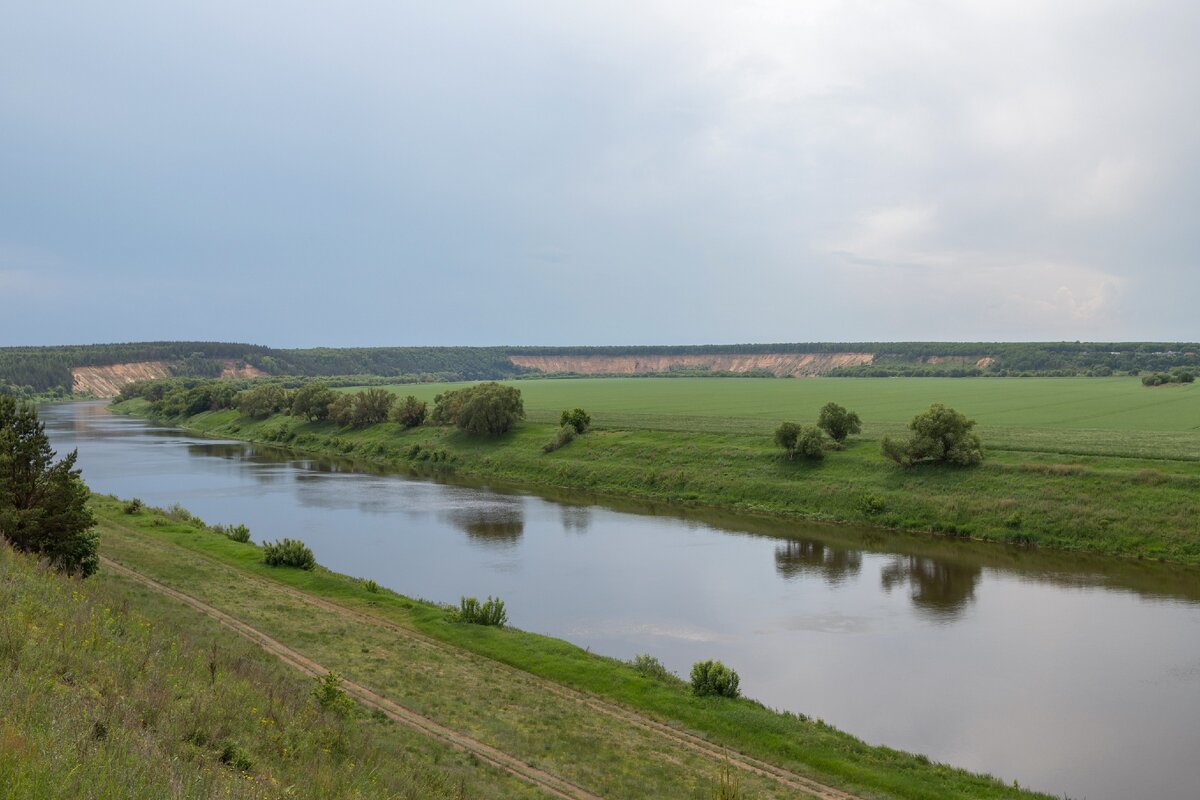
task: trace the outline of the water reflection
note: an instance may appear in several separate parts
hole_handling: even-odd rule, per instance
[[[910,555],[895,557],[881,569],[881,584],[887,592],[906,583],[910,589],[910,596],[918,611],[931,620],[943,623],[957,620],[974,600],[975,589],[982,574],[982,568],[974,565],[964,565],[938,559]]]
[[[489,503],[452,509],[446,516],[449,522],[467,534],[471,541],[489,548],[508,550],[515,548],[524,533],[525,521],[523,508],[520,502],[514,503]]]
[[[590,507],[584,506],[560,505],[560,518],[563,529],[571,532],[580,533],[585,533],[592,523],[592,511]]]
[[[819,541],[808,539],[797,539],[777,546],[775,550],[776,571],[787,580],[805,576],[820,576],[830,586],[840,585],[849,577],[858,575],[862,566],[862,555],[861,551],[831,546]]]

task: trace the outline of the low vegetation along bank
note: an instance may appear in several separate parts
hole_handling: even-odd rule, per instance
[[[49,572],[22,556],[0,551],[0,593],[6,608],[0,654],[8,679],[0,684],[0,794],[25,797],[227,796],[232,797],[544,797],[528,780],[343,698],[337,678],[304,676],[263,651],[264,642],[336,673],[372,694],[384,708],[398,708],[491,753],[559,782],[569,797],[786,798],[1003,798],[1044,797],[912,755],[864,744],[816,720],[773,712],[750,700],[698,695],[648,657],[629,664],[592,655],[567,643],[505,627],[467,624],[446,608],[405,598],[369,583],[324,570],[267,566],[261,546],[239,541],[178,509],[167,513],[97,496],[93,502],[104,561],[98,574],[82,582]],[[710,684],[729,680],[713,665],[706,666]],[[253,643],[232,632],[238,624],[256,632]],[[214,613],[229,617],[225,627],[211,621]]]
[[[1160,412],[1170,425],[1183,424],[1195,398],[1192,386],[1146,389],[1135,378],[1062,380],[954,382],[957,398],[995,407],[997,394],[1015,409],[1051,390],[1068,396],[1086,383],[1096,409],[1121,422],[1115,429],[1074,429],[1031,421],[1029,427],[981,429],[984,462],[968,468],[930,463],[905,469],[882,456],[879,439],[906,432],[894,413],[883,423],[863,409],[863,431],[820,460],[789,459],[773,441],[774,420],[734,411],[723,417],[710,407],[701,416],[659,394],[664,383],[685,390],[679,381],[568,381],[520,384],[522,389],[549,395],[504,436],[472,435],[454,426],[324,419],[289,416],[278,406],[257,417],[231,408],[170,416],[171,421],[203,433],[282,445],[317,453],[351,457],[384,467],[451,472],[460,476],[821,520],[849,522],[1010,543],[1200,565],[1200,480],[1194,431],[1136,431],[1137,416]],[[756,409],[777,402],[776,392],[823,390],[834,397],[847,381],[812,382],[795,391],[783,382],[709,381],[699,393],[739,392],[724,402]],[[565,436],[557,409],[586,404],[594,420],[590,433]],[[426,403],[453,386],[395,386],[393,394]],[[154,408],[142,397],[117,404],[123,413],[151,415]],[[591,404],[617,395],[635,411],[604,412]],[[909,383],[936,392],[940,383],[928,379]],[[797,411],[790,416],[798,422],[816,423],[818,405],[807,420]],[[1094,411],[1085,401],[1069,406],[1077,415]],[[1150,394],[1163,410],[1151,412],[1142,406]],[[885,388],[893,393],[907,385],[892,379]],[[877,392],[876,386],[852,380],[851,386]]]

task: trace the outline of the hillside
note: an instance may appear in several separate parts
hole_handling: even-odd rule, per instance
[[[548,375],[734,374],[782,377],[872,377],[1061,376],[1094,375],[1200,367],[1200,343],[1084,343],[890,342],[584,347],[401,347],[278,349],[259,345],[213,342],[154,342],[43,347],[0,348],[0,392],[25,396],[76,392],[111,398],[129,381],[173,375],[195,377],[282,375],[293,376],[376,376],[403,382],[482,380]]]

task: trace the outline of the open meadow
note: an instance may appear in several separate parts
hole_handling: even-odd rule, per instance
[[[986,448],[1200,461],[1200,384],[1144,387],[1136,376],[1103,378],[816,378],[787,380],[720,378],[612,378],[508,381],[521,390],[529,421],[555,423],[561,410],[581,406],[591,413],[595,428],[771,434],[780,421],[814,422],[821,406],[832,400],[860,414],[864,440],[899,434],[910,419],[936,402],[948,405],[976,420]],[[419,384],[387,387],[399,395],[412,394],[432,404],[433,396],[462,384]]]

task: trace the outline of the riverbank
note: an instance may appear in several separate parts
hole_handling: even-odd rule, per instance
[[[772,711],[751,700],[695,699],[680,681],[648,675],[623,662],[597,656],[562,641],[511,629],[497,629],[453,623],[443,607],[407,598],[321,568],[311,571],[267,568],[256,545],[235,543],[183,514],[166,515],[149,509],[129,516],[115,498],[97,496],[92,502],[100,523],[102,554],[241,622],[395,702],[604,797],[707,797],[723,768],[734,769],[745,797],[828,796],[797,789],[788,774],[857,796],[909,798],[998,798],[1041,797],[1002,783],[884,747],[871,747],[818,721]],[[738,766],[748,757],[785,772],[783,781]],[[113,569],[101,570],[100,581],[113,579]]]
[[[881,458],[876,440],[858,439],[819,462],[784,460],[768,436],[752,433],[692,432],[656,429],[598,429],[549,454],[541,450],[558,426],[528,421],[503,438],[472,437],[453,429],[426,426],[406,430],[390,422],[355,430],[278,415],[260,421],[227,410],[167,421],[202,434],[284,446],[309,453],[356,458],[377,468],[449,473],[466,478],[496,480],[534,488],[574,489],[599,494],[808,520],[855,523],[889,529],[1194,565],[1200,564],[1200,479],[1193,462],[1171,458],[1129,457],[1022,450],[987,450],[984,465],[969,469],[928,466],[905,470]],[[149,417],[149,404],[137,398],[114,406],[116,412]]]

